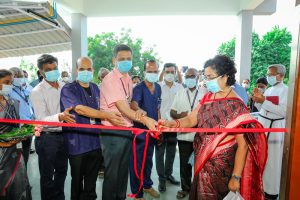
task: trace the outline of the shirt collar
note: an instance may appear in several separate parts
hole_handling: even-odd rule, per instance
[[[114,68],[113,71],[114,74],[119,78],[130,78],[128,74],[128,72],[124,77],[124,75],[120,73],[118,69]]]
[[[44,78],[41,82],[41,84],[44,88],[48,89],[55,88],[53,87],[52,87]],[[59,87],[58,89],[62,87],[62,83],[58,81],[57,80]]]

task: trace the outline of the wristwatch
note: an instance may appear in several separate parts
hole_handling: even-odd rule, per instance
[[[238,176],[233,174],[232,177],[234,180],[239,181],[241,178],[241,176]]]

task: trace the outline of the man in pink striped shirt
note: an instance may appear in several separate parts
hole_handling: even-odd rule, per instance
[[[126,45],[121,44],[116,46],[113,53],[113,63],[115,67],[103,80],[100,89],[100,108],[106,111],[116,111],[122,114],[126,127],[132,127],[133,125],[132,120],[145,124],[150,130],[155,130],[157,123],[156,121],[146,116],[145,112],[140,110],[135,111],[130,108],[130,104],[132,96],[132,91],[133,85],[130,76],[127,74],[132,67],[132,49]],[[102,198],[104,200],[125,200],[126,196],[128,177],[128,170],[131,147],[132,135],[131,131],[126,131],[112,130],[110,131],[102,131],[104,132],[101,137],[101,141],[104,159],[105,168],[104,173],[103,191]],[[107,121],[102,121],[102,125],[111,126],[113,125]]]

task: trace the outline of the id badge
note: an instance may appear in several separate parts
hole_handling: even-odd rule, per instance
[[[22,149],[22,142],[17,143],[17,147],[16,145],[17,149]]]
[[[90,124],[92,125],[96,124],[96,122],[94,118],[90,118]]]

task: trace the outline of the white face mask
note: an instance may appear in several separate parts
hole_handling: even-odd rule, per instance
[[[244,87],[246,89],[250,88],[250,85],[246,83],[242,83],[242,87]]]
[[[0,90],[0,95],[2,95],[6,96],[12,92],[13,86],[11,85],[2,84],[2,90]]]
[[[260,91],[263,95],[266,89],[264,88],[258,88],[259,92]]]
[[[164,80],[166,80],[168,82],[174,82],[175,78],[175,75],[173,74],[167,74],[164,76]]]
[[[63,82],[70,82],[70,78],[68,77],[64,77],[62,78]]]

